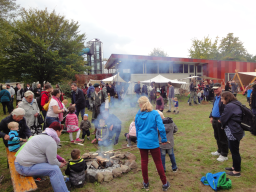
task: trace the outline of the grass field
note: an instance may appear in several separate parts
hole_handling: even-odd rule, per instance
[[[212,106],[211,104],[193,106],[189,107],[187,103],[187,98],[180,98],[180,113],[176,115],[168,113],[164,113],[166,117],[171,116],[178,127],[178,131],[175,136],[175,144],[174,151],[178,168],[177,172],[173,173],[171,169],[171,164],[168,158],[166,160],[167,171],[166,173],[167,179],[171,184],[169,191],[213,191],[209,186],[204,186],[200,181],[201,177],[210,172],[214,173],[224,171],[224,168],[232,166],[232,158],[230,152],[228,156],[228,161],[222,162],[218,162],[215,157],[209,153],[216,151],[216,143],[213,134],[213,130],[209,120],[209,116]],[[247,132],[245,136],[242,140],[240,146],[240,153],[242,157],[242,169],[240,178],[231,178],[232,182],[232,189],[229,191],[256,191],[255,183],[256,179],[255,146],[256,138]],[[140,191],[142,180],[141,170],[139,169],[136,171],[132,171],[120,178],[115,178],[111,183],[88,183],[81,189],[76,189],[73,191],[104,192],[121,192]],[[119,140],[119,144],[113,147],[116,149],[126,146],[125,138],[123,134],[128,131],[129,124],[137,113],[137,109],[126,106],[117,106],[120,108],[112,110],[122,121],[122,132]],[[5,148],[2,142],[0,142],[0,175],[4,175],[4,179],[0,185],[0,191],[13,191],[10,177],[10,173],[6,165],[7,162]],[[70,153],[72,149],[77,148],[83,153],[91,151],[97,151],[96,147],[86,140],[84,146],[75,145],[68,142],[62,142],[62,148],[58,150],[58,154],[66,159],[70,159]],[[149,172],[150,190],[155,192],[160,191],[162,185],[151,156],[150,155],[149,166]],[[52,191],[51,185],[49,179],[38,184],[39,189],[36,191],[45,192]],[[138,157],[136,161],[140,168],[140,158],[139,149],[130,151]],[[238,95],[238,99],[245,104],[247,100],[243,95]],[[61,134],[61,141],[68,141],[68,134]],[[0,120],[4,118],[1,106],[0,113]],[[91,117],[90,111],[88,116]]]

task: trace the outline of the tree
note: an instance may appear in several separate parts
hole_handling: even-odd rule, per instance
[[[189,48],[189,53],[191,58],[204,59],[218,59],[219,55],[218,48],[218,36],[212,43],[212,40],[207,36],[206,38],[205,36],[203,40],[193,39],[192,41],[192,45],[190,49]]]
[[[31,9],[27,11],[22,9],[20,20],[16,20],[12,28],[14,35],[8,47],[4,50],[6,55],[3,63],[1,67],[5,67],[6,72],[10,75],[13,75],[20,78],[20,80],[29,81],[38,81],[42,83],[46,81],[53,83],[59,82],[62,79],[74,79],[75,74],[83,73],[89,68],[85,66],[84,58],[79,54],[82,50],[84,48],[85,34],[79,34],[78,30],[79,26],[78,23],[72,20],[70,21],[66,20],[64,16],[57,15],[54,11],[50,13],[46,10],[41,10]]]
[[[152,52],[148,54],[150,55],[149,56],[166,57],[168,57],[168,54],[162,50],[158,48],[154,48]]]

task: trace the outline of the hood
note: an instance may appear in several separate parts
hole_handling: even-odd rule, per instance
[[[22,99],[22,100],[23,103],[30,104],[32,103],[28,103],[26,99],[25,98],[24,96]],[[37,102],[36,101],[36,99],[33,99],[33,103]]]
[[[74,160],[69,161],[70,168],[76,172],[80,172],[84,170],[85,170],[85,163],[84,159],[78,159],[80,160],[76,160],[72,161]]]
[[[240,105],[242,105],[240,101],[232,101],[229,103]]]
[[[140,116],[140,118],[145,119],[148,117],[149,113],[148,111],[143,111],[142,113],[139,109],[138,116]]]
[[[163,119],[163,124],[168,124],[173,123],[173,122],[172,118],[168,117],[167,117]]]

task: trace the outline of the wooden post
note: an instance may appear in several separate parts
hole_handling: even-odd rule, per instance
[[[256,76],[250,83],[250,84],[254,82],[256,80]]]
[[[243,90],[244,92],[244,88],[245,89],[243,84],[241,80],[237,70],[235,70],[236,74],[235,76],[237,75],[237,76],[239,80],[241,85],[242,85]],[[235,77],[234,77],[234,78],[235,78]]]

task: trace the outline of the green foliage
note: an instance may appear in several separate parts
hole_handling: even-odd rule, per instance
[[[0,0],[0,19],[3,20],[7,20],[12,18],[16,16],[17,13],[15,12],[19,7],[15,2],[17,1],[15,0]]]
[[[168,54],[162,50],[158,48],[154,48],[152,52],[149,53],[149,56],[166,57],[168,57]]]
[[[71,88],[70,84],[71,86],[71,81],[62,81],[59,85],[61,90],[65,95],[65,97],[71,97]]]
[[[233,33],[229,33],[226,37],[224,37],[220,40],[220,44],[218,41],[218,36],[213,42],[208,36],[203,39],[204,40],[193,39],[191,48],[189,50],[189,57],[192,58],[203,59],[224,60],[245,61],[252,62],[256,62],[256,56],[254,56],[248,53],[244,47],[242,42],[240,41],[238,37],[234,37]]]
[[[13,36],[8,47],[6,47],[4,51],[5,57],[0,67],[4,66],[9,75],[20,77],[19,81],[38,81],[41,83],[44,81],[55,83],[63,79],[73,79],[75,74],[84,73],[88,67],[85,67],[85,63],[83,57],[79,55],[79,54],[84,47],[85,34],[80,34],[78,30],[79,26],[78,23],[72,20],[70,21],[66,20],[64,16],[57,15],[54,11],[50,13],[46,10],[41,10],[31,9],[27,11],[24,8],[21,13],[21,18],[15,21],[12,27]]]

